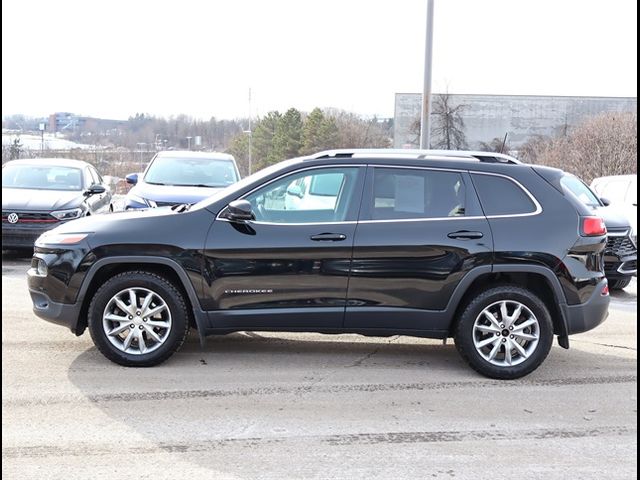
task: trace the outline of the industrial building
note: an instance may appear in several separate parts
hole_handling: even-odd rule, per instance
[[[468,148],[478,148],[481,142],[489,143],[495,138],[503,138],[507,133],[509,146],[516,148],[535,136],[550,136],[562,133],[583,121],[588,117],[605,112],[637,112],[637,97],[542,96],[526,95],[486,95],[450,94],[450,101],[453,106],[462,105],[461,114],[465,124],[464,131]],[[411,127],[420,119],[422,94],[416,93],[396,93],[395,98],[394,129],[394,148],[417,148],[418,144],[416,131]]]

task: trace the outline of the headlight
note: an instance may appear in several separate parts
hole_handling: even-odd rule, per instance
[[[79,218],[82,215],[83,211],[81,208],[76,208],[72,209],[50,212],[52,213],[50,214],[59,220],[67,220]]]
[[[41,235],[35,242],[36,246],[45,245],[72,245],[80,243],[83,240],[90,234],[86,233],[76,233],[62,234],[48,233],[48,232]]]
[[[48,268],[46,263],[43,259],[38,259],[37,264],[36,271],[38,276],[46,277],[48,272]]]

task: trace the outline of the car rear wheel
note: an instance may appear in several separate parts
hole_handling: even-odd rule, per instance
[[[182,294],[173,284],[166,279],[154,273],[143,271],[129,271],[117,275],[109,280],[97,290],[89,306],[88,326],[95,345],[110,360],[123,366],[154,366],[169,358],[183,343],[187,335],[189,327],[188,310]]]
[[[459,318],[454,338],[457,349],[470,366],[480,373],[488,377],[502,379],[515,379],[531,373],[543,362],[550,350],[553,339],[553,327],[547,307],[537,296],[530,291],[520,287],[509,285],[502,285],[485,290],[467,304]]]

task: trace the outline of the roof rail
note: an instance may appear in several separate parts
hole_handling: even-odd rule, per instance
[[[310,156],[311,159],[340,158],[354,158],[372,156],[400,156],[418,159],[427,159],[430,157],[438,157],[438,159],[445,157],[451,159],[479,161],[489,163],[521,164],[521,162],[513,157],[504,154],[492,152],[453,150],[430,150],[408,149],[338,149],[319,152]]]

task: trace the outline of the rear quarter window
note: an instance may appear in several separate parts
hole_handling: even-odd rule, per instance
[[[535,213],[537,208],[535,204],[523,189],[513,181],[505,177],[492,175],[472,174],[472,178],[484,211],[485,215],[489,216],[504,215],[518,215]]]

